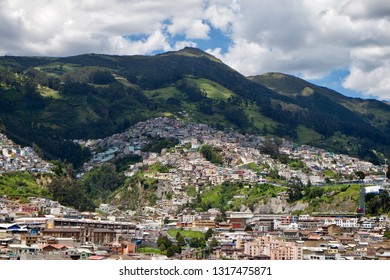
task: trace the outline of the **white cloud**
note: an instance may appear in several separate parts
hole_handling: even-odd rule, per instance
[[[178,17],[173,19],[171,24],[167,28],[168,32],[173,36],[178,35],[184,35],[188,39],[207,39],[209,38],[208,34],[210,30],[209,25],[205,23],[202,19],[198,19]]]
[[[389,99],[389,90],[387,81],[382,81],[390,71],[390,54],[387,50],[390,46],[390,9],[390,2],[377,0],[320,0],[316,1],[306,0],[281,0],[275,3],[265,0],[241,0],[240,5],[240,11],[239,20],[234,21],[231,27],[233,43],[227,53],[222,53],[216,49],[213,53],[230,65],[247,75],[261,74],[265,72],[276,71],[299,75],[308,79],[319,79],[338,69],[350,69],[350,74],[343,85],[347,88],[362,92],[368,96]]]
[[[354,19],[361,19],[365,20],[370,19],[380,19],[384,17],[390,18],[390,2],[382,0],[351,0],[346,3],[343,7],[342,12]]]
[[[364,71],[358,67],[352,66],[350,74],[344,82],[343,85],[347,88],[362,92],[364,96],[369,97],[379,97],[383,100],[390,100],[390,79],[389,81],[390,73],[390,64],[386,62],[386,64],[377,68],[368,71]]]
[[[240,6],[236,0],[229,1],[223,0],[214,0],[209,2],[206,9],[204,13],[206,19],[210,22],[213,27],[222,31],[223,32],[227,33],[231,31],[231,27],[233,23],[239,20]]]
[[[209,51],[240,72],[247,75],[259,74],[271,71],[276,71],[299,75],[305,78],[322,78],[335,69],[350,69],[350,74],[344,82],[345,87],[363,92],[367,95],[388,99],[388,84],[383,80],[390,71],[390,2],[381,0],[281,0],[277,1],[261,0],[191,0],[182,1],[158,0],[139,1],[135,0],[65,0],[61,1],[43,0],[0,0],[0,54],[33,55],[51,55],[60,56],[94,52],[114,54],[149,54],[162,51],[174,50],[186,46],[196,46],[196,40],[212,41],[212,28],[220,31],[231,39],[230,48],[224,53],[221,46]]]
[[[80,1],[76,0],[65,0],[61,1],[39,0],[34,1],[20,0],[1,0],[0,5],[0,54],[31,55],[69,55],[92,52],[99,52],[128,54],[137,53],[148,54],[153,52],[170,50],[175,43],[169,41],[169,35],[166,31],[168,26],[167,21],[177,18],[189,18],[184,30],[180,31],[188,39],[201,38],[207,38],[209,30],[208,24],[203,20],[201,15],[204,10],[203,1],[193,0],[178,2],[167,0],[154,0],[146,1],[130,0],[126,1],[122,0],[103,1],[93,0]],[[137,42],[133,41],[126,42],[127,35],[142,35],[148,39]]]

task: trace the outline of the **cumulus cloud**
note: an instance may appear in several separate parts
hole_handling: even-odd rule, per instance
[[[292,1],[286,0],[281,0],[273,4],[266,0],[251,1],[247,0],[241,0],[240,5],[239,19],[233,22],[231,28],[232,45],[227,53],[222,53],[217,49],[211,51],[221,59],[236,69],[247,75],[252,75],[272,71],[284,72],[301,76],[308,79],[320,79],[338,69],[349,69],[350,73],[343,84],[344,87],[358,91],[367,96],[389,99],[389,89],[385,77],[390,73],[390,53],[388,49],[390,45],[390,13],[388,1],[372,0],[321,0],[317,1],[303,0]]]
[[[174,49],[176,42],[171,42],[169,38],[178,34],[183,35],[188,39],[196,39],[207,38],[210,27],[201,16],[204,9],[204,2],[196,0],[183,1],[178,3],[170,0],[157,0],[143,1],[131,0],[127,1],[119,0],[106,1],[90,0],[83,1],[73,0],[56,1],[44,0],[29,1],[23,0],[1,0],[0,5],[0,35],[2,39],[0,43],[0,54],[31,55],[70,55],[88,52],[103,52],[108,53],[131,54],[135,53],[146,54]],[[144,39],[137,41],[127,39],[131,35],[142,35]]]
[[[351,0],[346,3],[343,7],[342,12],[354,19],[360,19],[364,20],[371,19],[380,19],[385,17],[390,18],[390,2],[381,0]]]
[[[207,24],[201,19],[197,19],[185,18],[181,17],[179,18],[175,18],[173,19],[171,24],[167,27],[168,32],[174,36],[177,35],[184,35],[188,39],[207,39],[209,38],[208,34],[210,30],[210,26]]]
[[[384,100],[390,100],[390,79],[389,81],[390,73],[390,65],[388,61],[383,65],[368,71],[364,71],[356,66],[353,66],[350,71],[351,71],[350,75],[347,77],[343,84],[344,87],[352,89],[358,91],[362,92],[363,96],[370,97],[379,97]]]
[[[389,87],[385,80],[390,71],[390,2],[381,0],[281,0],[277,1],[261,0],[188,0],[184,1],[156,0],[143,1],[133,0],[88,0],[84,1],[72,0],[55,1],[47,0],[0,0],[0,54],[61,56],[92,52],[114,54],[152,54],[158,52],[173,50],[186,46],[197,46],[198,40],[213,41],[211,30],[217,30],[230,39],[229,49],[218,47],[207,50],[246,76],[272,71],[284,72],[312,79],[319,79],[338,69],[346,69],[350,72],[343,84],[347,88],[359,91],[367,96],[389,99]]]

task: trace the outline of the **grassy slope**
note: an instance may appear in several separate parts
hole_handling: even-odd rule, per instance
[[[198,231],[185,230],[175,229],[170,229],[166,232],[172,237],[175,238],[177,233],[180,232],[181,235],[185,238],[204,238],[204,234],[202,232]]]
[[[0,177],[0,195],[5,195],[9,197],[13,197],[18,198],[23,197],[25,198],[31,196],[43,196],[44,191],[37,183],[35,179],[34,175],[27,172],[16,172],[14,173],[2,174]]]
[[[207,93],[207,97],[209,98],[216,99],[227,100],[229,97],[237,95],[230,90],[224,87],[219,84],[208,79],[200,78],[196,79],[189,79],[192,81],[196,83],[200,89],[202,89]]]
[[[348,186],[344,185],[340,185],[326,186],[320,188],[324,188],[324,194],[320,197],[312,199],[303,198],[303,202],[309,202],[309,205],[305,212],[312,213],[316,212],[323,213],[355,213],[358,207],[360,191],[360,185],[355,184]]]

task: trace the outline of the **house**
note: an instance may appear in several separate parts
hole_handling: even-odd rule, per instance
[[[245,222],[245,218],[231,218],[227,220],[229,221],[232,226],[232,228],[236,230],[240,230],[241,228],[241,230],[245,229],[246,224]]]
[[[15,255],[25,254],[30,253],[36,252],[40,249],[36,247],[32,247],[21,244],[9,244],[8,247],[9,250]]]
[[[340,226],[339,226],[335,224],[328,224],[330,225],[326,225],[322,226],[322,228],[324,232],[324,234],[329,235],[331,235],[340,234],[341,232]]]
[[[10,244],[21,244],[22,242],[21,240],[13,237],[9,238],[6,238],[0,239],[0,245],[3,246],[8,246]]]
[[[337,238],[337,239],[340,243],[344,245],[357,244],[357,243],[353,237],[351,236],[340,236],[338,237]]]
[[[61,244],[43,244],[39,246],[43,252],[49,252],[60,251],[64,251],[68,249],[70,249],[66,246]]]
[[[301,239],[304,241],[304,245],[308,247],[315,247],[320,246],[321,242],[322,244],[324,240],[321,235],[311,232],[313,233],[310,233]]]
[[[113,242],[109,245],[111,250],[115,253],[114,254],[120,255],[124,255],[133,254],[136,252],[136,244],[135,244],[131,242],[125,242],[127,241],[121,242],[116,241],[114,242]]]
[[[368,232],[363,231],[359,231],[355,233],[354,236],[355,239],[360,241],[364,241],[368,239],[370,235],[370,233]]]
[[[380,260],[390,260],[390,251],[386,251],[382,253],[378,252],[376,255],[376,257]]]

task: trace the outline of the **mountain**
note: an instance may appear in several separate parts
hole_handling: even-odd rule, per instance
[[[326,148],[335,149],[339,152],[349,153],[355,148],[353,152],[361,157],[371,154],[371,158],[376,157],[372,154],[372,150],[378,150],[378,146],[385,145],[389,140],[388,136],[390,125],[390,107],[388,103],[372,99],[350,98],[328,88],[315,85],[306,81],[293,76],[280,73],[267,73],[267,74],[249,77],[250,80],[265,86],[273,90],[283,96],[287,96],[294,99],[294,103],[304,110],[309,110],[315,114],[325,116],[318,119],[326,121],[323,124],[316,122],[314,117],[311,123],[304,120],[301,122],[306,128],[310,128],[321,134],[321,137],[326,136],[325,140],[333,139],[334,144],[332,145],[331,141],[322,141],[325,139],[320,139],[314,134],[308,134],[304,129],[298,138],[302,138],[300,142],[307,142],[309,141],[318,146],[324,145]]]
[[[260,133],[272,136],[286,137],[301,144],[306,143],[357,156],[378,162],[382,156],[390,156],[390,105],[379,101],[349,98],[330,90],[287,75],[274,73],[248,78],[223,63],[208,53],[191,47],[179,51],[150,56],[119,56],[95,54],[87,54],[69,57],[0,57],[0,126],[3,132],[20,144],[32,145],[49,159],[63,159],[79,167],[89,156],[89,152],[70,140],[77,139],[100,138],[119,132],[140,121],[159,116],[175,116],[183,119],[205,123],[220,129],[231,128],[250,133]]]

